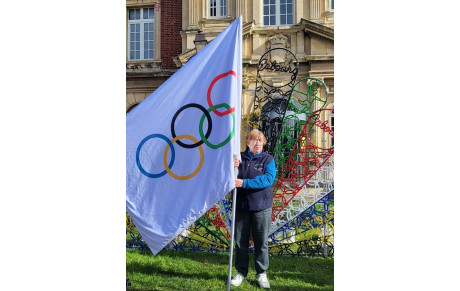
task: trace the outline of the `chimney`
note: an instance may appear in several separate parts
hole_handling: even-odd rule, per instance
[[[198,33],[196,34],[194,42],[197,53],[207,44],[207,41],[204,34],[203,35],[202,31],[198,31]]]

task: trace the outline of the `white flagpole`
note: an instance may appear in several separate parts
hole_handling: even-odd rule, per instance
[[[235,221],[235,217],[236,211],[235,213],[236,203],[236,187],[231,191],[233,192],[232,199],[232,212],[231,229],[231,233],[230,252],[229,263],[228,274],[227,287],[227,291],[230,291],[231,283],[232,266],[233,250],[234,239]],[[235,178],[236,178],[238,174],[238,167],[234,167]],[[236,155],[234,155],[234,158],[240,158]]]

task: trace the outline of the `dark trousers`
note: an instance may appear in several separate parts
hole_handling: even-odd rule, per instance
[[[268,234],[271,221],[272,207],[264,210],[253,212],[236,212],[235,223],[235,267],[239,273],[246,277],[248,273],[249,261],[249,242],[250,234],[252,231],[253,242],[254,240],[255,262],[256,274],[264,273],[268,269],[269,265],[268,242]]]

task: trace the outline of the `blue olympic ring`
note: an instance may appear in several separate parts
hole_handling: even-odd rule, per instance
[[[139,169],[145,176],[152,178],[158,178],[163,176],[168,172],[165,170],[158,174],[152,174],[145,171],[140,162],[139,157],[140,151],[143,145],[147,140],[157,137],[162,139],[166,141],[169,145],[171,149],[171,160],[169,164],[169,168],[171,168],[174,162],[175,158],[175,151],[172,142],[165,136],[161,134],[153,134],[144,138],[139,145],[136,152],[136,162]]]

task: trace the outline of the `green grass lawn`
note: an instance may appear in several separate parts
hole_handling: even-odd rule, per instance
[[[229,254],[184,252],[180,251],[162,251],[155,256],[149,251],[126,250],[126,271],[132,285],[127,290],[137,291],[158,290],[226,290],[227,284],[228,264]],[[270,267],[267,273],[272,290],[333,290],[334,280],[334,259],[314,258],[282,257],[274,256],[270,258]],[[247,279],[238,287],[232,286],[232,290],[261,290],[255,277],[254,264],[254,258],[251,254],[250,263],[250,270]],[[237,274],[234,267],[232,275]]]

